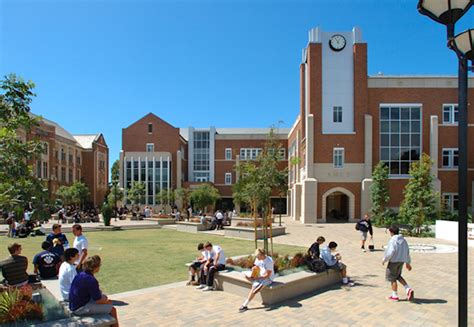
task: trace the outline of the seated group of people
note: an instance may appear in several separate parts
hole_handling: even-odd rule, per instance
[[[224,251],[220,246],[211,244],[210,242],[206,242],[205,244],[201,243],[198,244],[197,249],[201,255],[190,265],[190,279],[187,285],[193,285],[197,286],[196,289],[200,289],[204,291],[210,291],[214,290],[214,276],[217,271],[221,271],[225,269],[226,259]],[[199,271],[199,281],[195,280]]]
[[[319,236],[316,241],[312,244],[308,250],[307,254],[308,262],[310,269],[314,267],[313,271],[319,272],[318,268],[322,270],[330,269],[338,271],[341,275],[343,285],[353,286],[353,282],[347,277],[347,268],[345,264],[341,261],[342,257],[337,251],[338,244],[332,240],[327,246],[323,246],[320,251],[320,248],[326,240],[323,236]]]
[[[67,238],[61,231],[61,225],[53,224],[53,230],[41,244],[42,251],[35,255],[33,260],[35,276],[27,274],[28,264],[28,259],[21,255],[22,248],[21,244],[14,243],[7,246],[11,256],[0,262],[0,269],[3,275],[5,285],[16,288],[28,284],[37,283],[41,280],[58,278],[61,295],[64,301],[69,302],[69,308],[74,315],[110,314],[115,318],[118,326],[117,312],[112,303],[100,290],[98,280],[93,276],[100,271],[101,259],[96,255],[87,258],[88,241],[82,233],[82,226],[77,224],[72,227],[72,231],[75,237],[74,246],[69,248]]]

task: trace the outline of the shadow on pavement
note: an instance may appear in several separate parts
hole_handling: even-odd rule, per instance
[[[415,304],[445,304],[449,301],[447,301],[443,299],[430,299],[414,298],[411,302]]]
[[[117,306],[125,306],[129,305],[128,303],[123,301],[117,300],[112,300],[112,305]]]

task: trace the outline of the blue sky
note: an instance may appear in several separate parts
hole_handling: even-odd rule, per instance
[[[363,0],[293,1],[233,0],[131,1],[109,0],[46,1],[0,0],[0,75],[13,72],[36,83],[37,96],[32,106],[34,112],[59,123],[74,134],[103,132],[109,145],[111,162],[117,158],[121,145],[121,130],[151,111],[176,126],[267,127],[282,120],[284,126],[291,127],[299,110],[299,68],[302,48],[307,45],[309,28],[319,26],[328,31],[350,30],[356,25],[361,27],[364,41],[368,42],[369,74],[443,74],[456,75],[457,69],[455,55],[446,48],[446,28],[417,13],[415,0]],[[456,33],[474,25],[474,8],[458,24]]]

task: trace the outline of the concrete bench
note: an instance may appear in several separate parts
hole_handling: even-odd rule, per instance
[[[176,230],[182,232],[187,232],[196,233],[202,231],[206,231],[207,229],[206,225],[204,224],[192,222],[177,222],[176,225]]]
[[[298,272],[283,276],[277,276],[274,281],[270,286],[264,288],[257,296],[257,301],[259,298],[264,305],[269,305],[277,303],[306,294],[311,293],[325,287],[342,282],[339,273],[333,270],[329,270],[322,273],[316,273],[305,271]],[[215,280],[216,288],[223,291],[240,296],[243,298],[247,297],[251,288],[251,284],[244,276],[242,272],[232,271],[222,272],[218,275],[216,274]]]
[[[50,280],[42,280],[41,282],[63,307],[64,310],[70,317],[59,320],[52,322],[48,322],[35,325],[37,327],[74,327],[78,326],[99,327],[103,327],[110,326],[116,323],[115,318],[108,314],[93,315],[87,316],[75,316],[71,313],[69,309],[68,302],[65,302],[62,297],[59,286],[59,279],[52,279]]]

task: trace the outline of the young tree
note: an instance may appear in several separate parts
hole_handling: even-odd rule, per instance
[[[180,200],[183,208],[187,208],[189,205],[190,196],[191,192],[189,188],[179,188],[175,190],[175,198]]]
[[[415,233],[418,234],[421,232],[421,227],[428,221],[435,219],[437,210],[436,203],[437,195],[433,188],[433,178],[430,171],[432,163],[431,159],[427,154],[423,154],[420,161],[412,162],[409,173],[411,177],[405,187],[404,194],[404,199],[400,207],[399,218],[405,223],[412,225],[415,229]]]
[[[84,204],[88,199],[90,194],[88,187],[84,184],[84,183],[76,181],[69,187],[69,191],[71,198],[72,203],[76,205],[79,205],[82,209]]]
[[[381,161],[375,166],[372,176],[373,182],[370,189],[370,196],[372,204],[371,212],[374,220],[376,224],[382,226],[385,224],[384,219],[386,212],[386,206],[390,199],[389,194],[389,188],[388,181],[389,173],[388,168],[385,163]]]
[[[43,206],[48,200],[47,188],[44,182],[34,176],[31,164],[35,159],[39,158],[44,149],[39,140],[28,140],[24,142],[19,142],[17,132],[21,131],[28,133],[33,127],[38,125],[40,119],[30,115],[30,105],[35,94],[31,90],[35,87],[31,81],[26,82],[12,74],[0,81],[0,207],[9,210],[20,207],[25,207],[31,204],[35,209]]]
[[[142,182],[133,181],[131,187],[128,191],[127,196],[130,201],[135,205],[144,203],[145,198],[146,188],[145,184]]]
[[[61,186],[57,189],[56,194],[57,197],[61,202],[63,206],[67,206],[71,204],[72,204],[72,196],[71,192],[70,187],[62,185],[64,186]]]
[[[193,204],[199,209],[203,210],[203,212],[207,212],[207,207],[210,206],[214,207],[216,202],[220,197],[218,190],[210,184],[203,184],[191,191],[190,198]]]
[[[113,207],[115,216],[115,218],[117,213],[116,211],[118,202],[123,200],[124,194],[123,190],[119,187],[120,171],[120,165],[119,160],[116,160],[113,164],[111,170],[111,183],[109,187],[109,193],[107,197],[107,202]]]
[[[175,201],[175,193],[170,189],[162,189],[156,196],[156,200],[158,204],[162,205],[165,212],[166,214],[167,206],[173,207],[172,206]]]

